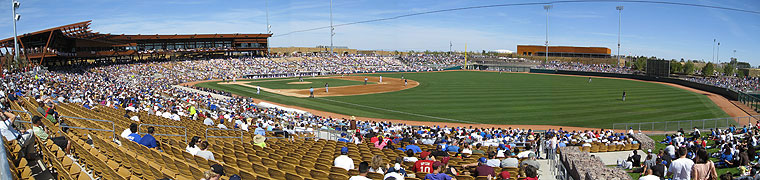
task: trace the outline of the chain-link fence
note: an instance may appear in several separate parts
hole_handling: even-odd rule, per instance
[[[636,130],[652,132],[668,132],[677,131],[683,127],[686,131],[695,127],[699,129],[708,129],[727,128],[732,125],[735,125],[741,127],[741,125],[746,125],[760,120],[760,115],[756,116],[734,117],[696,120],[671,121],[657,122],[628,123],[613,123],[613,129],[621,129],[626,130],[630,128]]]

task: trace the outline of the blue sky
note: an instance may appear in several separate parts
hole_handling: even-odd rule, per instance
[[[549,38],[552,45],[583,46],[598,46],[611,48],[613,54],[617,54],[618,13],[614,6],[625,5],[622,15],[622,43],[621,54],[653,56],[668,58],[703,59],[709,62],[712,58],[713,39],[717,38],[720,43],[720,59],[726,62],[736,49],[736,56],[742,61],[748,61],[756,67],[760,62],[760,14],[683,6],[652,4],[607,2],[556,4],[550,12]],[[22,20],[18,22],[19,34],[86,20],[94,20],[91,29],[96,32],[121,34],[266,33],[265,2],[261,0],[194,1],[188,0],[144,1],[86,0],[20,0]],[[464,50],[464,43],[473,51],[502,49],[515,50],[517,44],[543,44],[545,36],[545,12],[541,5],[488,8],[430,14],[372,23],[336,27],[334,45],[360,49],[406,50],[448,50],[450,40],[455,50]],[[538,1],[464,1],[396,0],[371,1],[367,0],[333,0],[333,23],[339,24],[427,11],[460,7]],[[269,19],[274,35],[329,25],[329,0],[269,0]],[[272,47],[329,45],[329,29],[273,37],[270,41]],[[750,0],[716,0],[680,1],[681,2],[736,8],[760,12],[760,1]],[[12,37],[10,18],[9,0],[3,0],[0,14],[7,14],[6,21],[0,21],[0,37]]]

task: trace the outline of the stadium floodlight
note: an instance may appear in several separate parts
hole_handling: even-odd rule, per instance
[[[545,62],[543,63],[547,63],[548,61],[549,48],[548,47],[549,43],[548,38],[548,29],[549,25],[548,21],[549,17],[549,9],[550,9],[554,6],[550,4],[548,5],[544,5],[543,7],[546,11],[546,37],[545,44],[546,48],[545,57]]]
[[[16,11],[20,6],[20,2],[13,0],[12,3],[13,26],[14,36],[14,61],[18,62],[19,55],[18,38],[16,24],[17,21],[20,20],[21,15],[16,13]]]
[[[268,0],[265,0],[265,10],[266,14],[267,32],[268,34],[272,34],[271,27],[270,23],[269,25],[268,7]],[[269,57],[270,51],[269,39],[268,41],[267,39],[267,50],[266,57]]]
[[[716,57],[717,63],[720,63],[719,52],[720,46],[720,42],[718,42],[717,45]]]
[[[714,41],[712,45],[713,46],[712,53],[712,62],[715,62],[715,45],[717,41],[717,39],[714,39]]]
[[[620,63],[620,56],[621,38],[621,23],[622,11],[624,7],[622,6],[617,6],[616,9],[617,10],[619,11],[619,24],[618,41],[618,45],[617,43],[618,48],[617,57],[618,63]]]
[[[330,0],[330,56],[332,60],[333,52],[333,38],[335,34],[334,31],[333,21],[332,8],[332,0]]]

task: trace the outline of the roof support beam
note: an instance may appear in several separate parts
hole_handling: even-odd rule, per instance
[[[41,66],[41,64],[43,61],[47,51],[48,51],[48,47],[52,37],[54,31],[50,31],[50,33],[45,46],[43,50],[43,53],[41,58],[38,64],[38,66]]]

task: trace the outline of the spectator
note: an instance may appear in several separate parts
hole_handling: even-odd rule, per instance
[[[213,126],[214,124],[213,120],[207,115],[208,116],[204,119],[203,123],[204,125]]]
[[[354,169],[354,162],[351,158],[347,156],[348,152],[348,148],[346,147],[342,147],[341,150],[341,155],[335,158],[334,162],[334,166],[337,167],[339,167],[348,170]],[[365,168],[365,174],[367,170],[368,172],[369,167],[368,166],[366,170]],[[361,162],[364,163],[366,162]]]
[[[359,174],[360,175],[353,176],[348,180],[372,180],[366,177],[369,171],[369,163],[365,162],[361,162],[359,165],[359,170],[358,168]]]
[[[122,132],[120,136],[123,138],[128,138],[128,136],[134,132],[137,132],[137,129],[138,125],[134,123],[131,123],[129,127],[130,128],[128,128],[123,131]],[[134,131],[132,131],[132,130],[134,126]]]
[[[385,178],[389,177],[387,176],[394,173],[395,173],[401,176],[402,178],[399,178],[402,179],[406,176],[407,176],[406,170],[400,165],[404,162],[402,157],[397,157],[395,161],[395,165],[389,168],[388,169],[388,173],[387,173]],[[397,176],[397,179],[400,179],[398,178]],[[392,174],[391,176],[393,176]]]
[[[260,135],[264,136],[265,134],[265,129],[262,128],[260,123],[255,129],[254,132],[255,135]]]
[[[405,153],[406,153],[406,157],[405,157],[402,159],[406,162],[415,162],[419,160],[417,159],[419,158],[415,157],[415,152],[411,149],[407,149]]]
[[[437,161],[432,164],[433,172],[428,174],[425,176],[425,180],[455,180],[455,178],[453,178],[446,174],[441,172],[443,167],[442,163]]]
[[[196,152],[200,150],[200,148],[196,146],[199,141],[200,137],[196,136],[193,136],[188,144],[188,146],[186,148],[186,152],[190,153],[191,154],[196,154]]]
[[[672,176],[673,180],[689,180],[691,177],[692,167],[695,163],[690,159],[686,158],[687,154],[687,148],[683,147],[681,147],[678,151],[679,158],[678,159],[673,161],[668,169],[668,174]]]
[[[520,164],[521,166],[525,166],[526,165],[531,166],[537,170],[540,168],[540,164],[536,161],[536,155],[535,153],[531,153],[528,155],[528,159],[523,160]]]
[[[383,172],[386,172],[389,167],[390,166],[382,161],[384,161],[382,156],[380,155],[375,155],[372,159],[370,166],[369,172],[373,172],[382,174],[386,174]]]
[[[206,149],[209,147],[209,143],[206,141],[204,141],[199,143],[199,149],[194,155],[201,157],[208,160],[215,160],[214,154]]]
[[[204,172],[204,178],[200,179],[203,180],[220,180],[221,176],[225,175],[224,171],[223,166],[222,166],[218,164],[215,164],[211,166],[211,169]]]
[[[513,168],[517,168],[519,164],[519,160],[513,156],[506,156],[508,157],[502,160],[500,165],[502,168],[506,168],[508,167]]]
[[[526,166],[525,171],[526,178],[523,180],[538,180],[538,175],[537,171],[538,169],[532,166]]]
[[[148,127],[148,132],[140,139],[139,144],[143,145],[149,148],[157,148],[158,146],[156,139],[153,136],[155,130],[154,127]]]
[[[23,130],[17,130],[15,125],[16,121],[16,116],[10,112],[4,111],[3,110],[3,114],[5,119],[1,124],[0,122],[0,133],[4,136],[7,141],[11,141],[15,140],[20,137],[24,133],[26,133],[26,131],[22,129]]]
[[[136,125],[137,124],[132,124],[135,126],[130,126],[130,130],[132,133],[128,135],[126,139],[127,139],[136,143],[139,143],[141,140],[142,139],[140,135],[139,134],[138,129]]]
[[[489,166],[494,167],[499,167],[501,163],[502,162],[498,159],[496,159],[496,153],[494,152],[489,152],[488,157],[490,159],[488,159],[486,164]]]
[[[415,153],[419,153],[422,152],[421,148],[418,146],[414,144],[410,144],[406,146],[405,149],[408,150],[412,150],[414,154]]]
[[[653,175],[653,174],[651,169],[647,169],[645,172],[645,176],[642,176],[638,179],[641,180],[660,180],[660,177]]]
[[[433,164],[435,161],[432,155],[428,152],[422,152],[419,157],[423,159],[415,162],[414,167],[415,172],[432,173],[433,171]]]
[[[459,174],[455,168],[451,167],[450,167],[448,163],[449,163],[450,157],[444,157],[441,159],[441,163],[443,167],[442,170],[442,172],[446,174],[451,176],[455,176],[459,175]]]
[[[691,176],[692,180],[715,180],[718,178],[716,170],[713,163],[710,159],[709,155],[705,149],[699,148],[697,151],[697,155],[695,159],[695,163],[692,169]]]
[[[49,135],[44,127],[44,125],[42,122],[42,117],[38,116],[34,116],[32,119],[33,130],[33,134],[40,138],[41,141],[44,142],[48,139]],[[54,137],[50,138],[53,142],[54,144],[63,149],[66,154],[69,154],[71,147],[68,140],[63,136],[58,136],[60,137]]]
[[[341,136],[342,137],[338,139],[339,142],[343,142],[350,143],[350,140],[346,139],[347,135],[344,133],[342,133]]]
[[[479,162],[477,167],[475,169],[474,175],[477,176],[486,176],[490,177],[487,179],[493,179],[491,178],[496,177],[496,175],[493,167],[487,164],[487,161],[485,157],[481,157],[478,161]]]
[[[260,135],[255,135],[253,139],[254,145],[264,148],[266,147],[266,143],[265,142],[266,138],[264,136]]]
[[[716,165],[718,167],[734,167],[734,163],[735,164],[733,155],[731,154],[732,152],[729,146],[724,146],[723,151],[720,156],[719,161]]]

